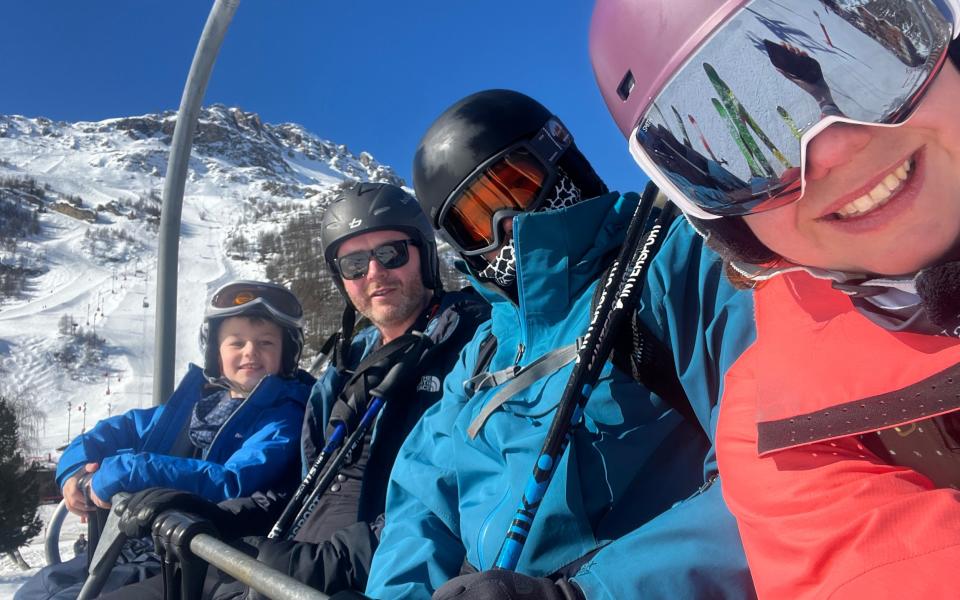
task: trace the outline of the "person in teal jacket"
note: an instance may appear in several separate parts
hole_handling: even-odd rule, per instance
[[[707,358],[749,343],[749,339],[725,339],[722,348],[713,325],[747,318],[739,293],[722,278],[722,264],[683,221],[674,224],[651,271],[640,312],[643,323],[675,351],[677,373],[689,391],[696,419],[685,419],[664,400],[609,363],[605,366],[539,509],[515,573],[491,570],[573,366],[569,349],[586,330],[597,283],[619,249],[638,197],[608,192],[559,121],[541,104],[517,92],[493,90],[472,95],[451,106],[426,132],[415,159],[414,178],[418,199],[442,235],[461,253],[492,307],[492,320],[480,328],[445,381],[443,398],[421,420],[401,449],[388,488],[386,521],[365,594],[375,598],[514,598],[581,599],[647,597],[679,598],[754,597],[754,593],[735,522],[721,499],[711,441],[721,382],[715,369],[700,370]],[[552,365],[501,399],[496,394],[536,362]],[[492,336],[497,340],[491,359],[485,359]],[[491,383],[485,372],[502,378]]]

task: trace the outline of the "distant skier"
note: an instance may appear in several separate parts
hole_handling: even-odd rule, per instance
[[[205,358],[203,369],[193,364],[165,405],[132,411],[103,420],[71,442],[59,460],[56,477],[69,511],[84,516],[97,508],[110,508],[110,498],[117,492],[135,492],[158,485],[193,492],[215,501],[250,495],[259,490],[288,488],[295,484],[292,466],[298,463],[298,442],[306,398],[315,379],[297,367],[303,344],[301,303],[288,289],[271,283],[237,280],[218,289],[208,300],[200,336]],[[70,561],[44,568],[17,592],[17,600],[76,597],[86,575],[86,557],[81,555]],[[127,570],[133,581],[153,570],[140,563]],[[121,585],[128,580],[114,575],[112,585]]]

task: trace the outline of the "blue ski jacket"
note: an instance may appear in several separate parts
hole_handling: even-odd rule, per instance
[[[532,576],[569,575],[588,598],[739,598],[755,596],[735,523],[720,495],[712,439],[722,383],[716,365],[739,354],[726,348],[749,344],[753,329],[745,326],[742,338],[731,332],[730,322],[749,322],[749,296],[737,291],[723,278],[721,261],[681,218],[675,222],[651,268],[639,312],[643,322],[670,348],[699,422],[690,422],[608,361],[543,500],[520,557],[518,571]],[[598,280],[617,252],[638,199],[635,194],[608,194],[568,208],[514,217],[514,238],[518,275],[518,303],[486,290],[493,307],[491,322],[482,326],[446,379],[442,401],[429,410],[401,448],[388,489],[386,524],[373,564],[366,593],[375,598],[425,598],[464,568],[491,569],[528,480],[572,367],[572,362],[532,383],[490,414],[474,439],[466,431],[498,387],[469,395],[462,383],[473,375],[481,342],[492,332],[499,342],[487,371],[527,365],[554,349],[573,343],[587,329],[592,296]]]
[[[185,438],[194,406],[201,399],[207,382],[200,367],[190,364],[187,372],[166,404],[148,409],[136,409],[100,421],[89,431],[75,438],[62,454],[58,464],[56,479],[61,488],[67,479],[88,463],[101,463],[91,482],[92,488],[100,498],[108,499],[119,491],[132,492],[155,486],[175,488],[195,493],[216,502],[231,498],[250,495],[259,490],[278,489],[281,477],[298,461],[300,432],[306,400],[314,380],[305,371],[298,371],[298,379],[285,379],[275,376],[265,377],[223,425],[200,458],[183,457],[194,449]],[[184,440],[188,446],[186,452],[176,450],[184,447]]]

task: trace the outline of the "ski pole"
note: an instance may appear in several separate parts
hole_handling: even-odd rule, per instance
[[[277,536],[292,540],[296,534],[317,507],[323,494],[340,471],[348,457],[371,428],[378,414],[386,402],[386,396],[402,387],[398,382],[407,377],[422,356],[424,351],[433,342],[422,333],[414,331],[417,341],[404,351],[380,383],[370,392],[371,400],[355,431],[351,434],[318,482],[314,484],[312,492],[303,504],[285,535],[280,531]]]
[[[585,335],[574,366],[557,407],[557,412],[553,420],[522,496],[520,503],[494,563],[495,569],[514,570],[542,500],[554,473],[554,469],[568,446],[573,426],[581,422],[583,410],[611,350],[615,336],[612,332],[617,331],[624,318],[634,309],[650,259],[662,241],[660,233],[672,217],[673,209],[669,204],[664,207],[657,221],[641,245],[640,241],[658,191],[652,181],[646,188],[632,218],[621,252],[606,278],[601,296]]]
[[[279,538],[287,528],[299,510],[308,491],[312,489],[317,479],[337,448],[341,445],[346,435],[347,428],[345,423],[339,422],[336,426],[328,442],[321,451],[279,518],[269,533],[267,538],[274,539]]]
[[[284,537],[288,540],[292,540],[296,534],[317,507],[324,492],[334,478],[339,472],[347,457],[356,447],[372,426],[377,415],[385,403],[385,399],[378,397],[373,397],[357,428],[350,436],[318,483],[314,487],[306,501],[297,513],[295,519]]]

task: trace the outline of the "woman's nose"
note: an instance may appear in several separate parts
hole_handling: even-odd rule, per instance
[[[819,180],[827,176],[832,169],[844,165],[850,160],[872,140],[871,126],[842,123],[833,123],[813,138],[808,144],[806,149],[805,176],[806,180]]]

